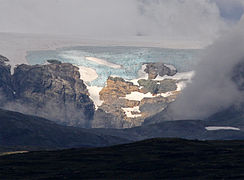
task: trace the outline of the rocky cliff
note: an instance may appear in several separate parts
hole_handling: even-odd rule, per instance
[[[164,63],[152,63],[144,64],[145,69],[142,69],[146,75],[145,78],[141,78],[136,80],[126,80],[122,78],[110,76],[107,80],[106,85],[99,93],[99,99],[102,103],[98,106],[96,112],[94,104],[90,97],[87,87],[80,78],[80,73],[79,68],[68,63],[62,63],[57,60],[48,60],[46,64],[42,65],[29,65],[23,64],[16,67],[13,74],[11,76],[10,67],[7,63],[8,59],[0,55],[0,73],[1,77],[0,82],[1,96],[0,107],[7,109],[50,119],[62,124],[82,127],[107,128],[128,128],[142,125],[145,119],[158,113],[167,107],[167,105],[175,100],[181,89],[181,84],[184,79],[178,78],[173,78],[177,71],[173,66],[162,64]]]
[[[94,113],[94,105],[90,98],[86,86],[80,78],[79,69],[71,64],[67,63],[51,63],[44,65],[36,65],[32,66],[23,64],[16,67],[13,76],[10,72],[10,66],[6,65],[2,59],[0,66],[0,73],[1,77],[0,86],[2,90],[2,106],[7,109],[13,110],[29,114],[33,114],[39,116],[51,119],[63,124],[86,127],[90,127],[90,121],[92,120]]]
[[[164,75],[173,76],[177,73],[176,69],[170,66],[168,67],[162,63],[149,63],[144,70],[148,75],[146,79],[139,79],[135,81],[125,80],[119,77],[114,77],[110,76],[107,81],[105,86],[99,93],[101,102],[103,101],[102,105],[98,107],[98,110],[95,114],[92,126],[98,128],[104,128],[108,127],[113,128],[128,128],[136,126],[140,126],[144,121],[147,118],[158,113],[168,106],[169,103],[173,102],[179,93],[180,92],[179,83],[183,81],[171,78],[163,78]],[[155,78],[159,76],[162,79],[158,78]],[[155,76],[149,75],[154,74]]]
[[[12,100],[14,95],[13,92],[12,83],[12,79],[10,69],[11,68],[10,65],[7,65],[6,62],[10,61],[5,57],[0,55],[0,87],[0,96],[1,102],[0,100],[0,105],[3,105],[3,101],[6,100]]]

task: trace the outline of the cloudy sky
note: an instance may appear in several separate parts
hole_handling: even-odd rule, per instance
[[[159,37],[163,39],[190,39],[195,40],[212,39],[222,33],[227,29],[237,23],[242,15],[244,10],[244,0],[0,0],[0,32],[37,33],[60,34],[72,34],[102,37],[121,37],[138,36]]]

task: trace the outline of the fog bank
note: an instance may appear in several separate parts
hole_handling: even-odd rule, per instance
[[[237,104],[244,101],[243,95],[243,91],[238,88],[237,84],[233,80],[233,70],[240,62],[244,63],[244,16],[239,25],[235,28],[228,34],[220,38],[212,45],[202,52],[201,61],[197,67],[196,72],[191,84],[189,84],[187,88],[184,89],[182,93],[176,101],[171,106],[170,110],[173,114],[173,119],[202,119],[207,117],[234,104]],[[244,80],[244,79],[239,79],[241,84]]]
[[[217,0],[126,0],[36,0],[0,0],[0,20],[1,24],[0,28],[0,32],[31,33],[54,34],[72,34],[83,35],[89,37],[126,37],[129,39],[130,36],[148,36],[154,39],[186,40],[205,41],[210,41],[218,36],[219,34],[230,26],[230,21],[238,21],[239,16],[243,13],[242,0],[221,1]]]

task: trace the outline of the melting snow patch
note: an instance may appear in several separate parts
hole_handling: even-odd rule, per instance
[[[178,83],[177,84],[177,90],[175,91],[181,91],[186,87],[187,83],[188,82],[182,81]]]
[[[118,69],[122,67],[121,65],[116,64],[106,61],[106,60],[94,57],[85,57],[85,59],[90,61],[95,62],[98,64],[107,66],[113,68]]]
[[[144,98],[153,98],[154,96],[149,92],[145,94],[140,92],[134,91],[136,92],[131,92],[131,94],[126,94],[126,97],[123,98],[130,100],[140,101]]]
[[[90,95],[90,97],[93,101],[95,105],[96,110],[98,107],[99,106],[101,106],[103,102],[103,101],[100,100],[100,96],[99,93],[102,89],[104,87],[91,86],[87,86],[88,91]]]
[[[94,69],[82,66],[78,66],[79,68],[80,75],[80,79],[84,80],[86,82],[90,82],[98,78],[98,75]]]
[[[140,109],[139,111],[139,106],[136,106],[132,108],[123,108],[121,109],[125,112],[126,116],[132,118],[141,117],[141,114],[133,114],[133,112],[137,113],[141,113]]]
[[[220,130],[238,130],[238,131],[241,129],[234,127],[225,127],[213,126],[209,126],[204,128],[209,131]]]
[[[173,95],[172,91],[164,93],[157,94],[159,95],[156,96],[168,97],[172,95]]]
[[[193,71],[188,71],[190,72],[185,72],[177,73],[173,76],[168,76],[166,75],[162,77],[158,75],[154,80],[160,81],[161,80],[168,79],[183,80],[188,80],[190,81],[194,75],[196,73]]]

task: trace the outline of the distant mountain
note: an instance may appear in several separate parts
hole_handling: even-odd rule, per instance
[[[194,140],[190,141],[181,139],[153,139],[134,143],[101,148],[83,149],[73,149],[58,151],[29,152],[29,153],[0,156],[0,178],[3,179],[243,179],[244,175],[243,171],[244,165],[244,159],[242,158],[244,151],[244,141],[198,141]]]
[[[96,133],[86,129],[71,127],[59,125],[51,121],[41,118],[33,116],[25,115],[20,113],[2,110],[0,110],[0,149],[7,149],[7,147],[16,147],[16,149],[28,150],[29,149],[51,149],[64,148],[85,147],[89,147],[106,146],[116,144],[129,142],[129,140],[124,139],[117,137],[108,135],[104,135],[101,133]]]

